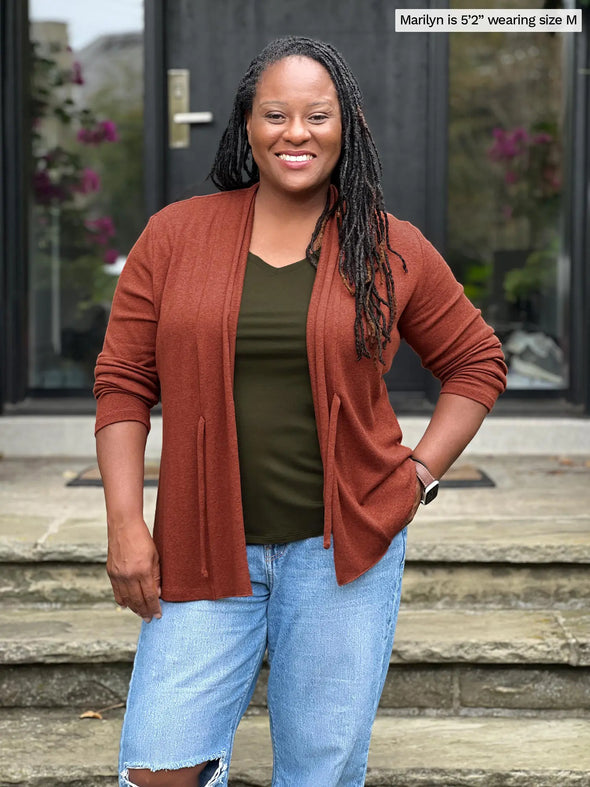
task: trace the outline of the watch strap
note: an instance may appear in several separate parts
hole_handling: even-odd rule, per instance
[[[414,462],[417,476],[422,486],[423,491],[421,503],[425,504],[431,502],[436,496],[438,490],[439,482],[432,474],[424,462],[412,456],[411,458]]]

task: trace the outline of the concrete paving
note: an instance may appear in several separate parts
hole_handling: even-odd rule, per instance
[[[380,716],[375,723],[371,742],[366,787],[474,787],[588,787],[587,775],[590,770],[590,721],[581,719],[521,719],[413,718]],[[0,711],[0,736],[4,743],[4,752],[0,757],[0,787],[39,787],[78,784],[96,787],[114,783],[122,711],[107,711],[103,720],[79,719],[76,714],[60,710]],[[229,777],[231,787],[271,787],[272,754],[267,716],[245,716],[237,729]]]
[[[509,456],[482,456],[469,458],[469,464],[476,464],[496,482],[495,488],[442,489],[433,505],[420,509],[408,532],[408,558],[415,560],[537,562],[590,562],[590,456],[558,456],[523,457]],[[0,560],[51,560],[88,561],[103,560],[106,553],[104,497],[101,487],[67,487],[66,482],[90,464],[93,460],[67,459],[0,459]],[[157,489],[147,487],[144,491],[144,512],[149,525],[152,521]]]

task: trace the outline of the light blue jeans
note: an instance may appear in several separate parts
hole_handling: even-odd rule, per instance
[[[267,693],[273,754],[272,787],[360,787],[364,784],[371,731],[388,669],[400,599],[406,547],[406,528],[402,529],[379,562],[351,583],[339,587],[335,577],[333,547],[324,550],[322,536],[280,544],[247,546],[253,596],[176,603],[162,602],[162,619],[142,623],[122,732],[119,765],[120,787],[133,786],[133,768],[176,769],[211,761],[200,776],[200,784],[209,787],[227,785],[228,771],[236,728],[250,702],[266,650],[270,667]]]

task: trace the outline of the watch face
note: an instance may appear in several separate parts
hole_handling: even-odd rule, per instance
[[[426,505],[433,501],[436,497],[438,493],[439,487],[439,482],[435,481],[430,484],[424,489],[423,500],[422,502]]]

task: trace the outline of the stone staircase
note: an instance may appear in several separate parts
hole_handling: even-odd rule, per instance
[[[498,485],[493,489],[444,490],[434,505],[422,510],[410,527],[402,606],[388,676],[373,733],[366,784],[373,787],[569,787],[590,786],[590,466],[586,458],[479,457],[477,463]],[[139,624],[136,616],[114,605],[104,569],[105,545],[102,489],[65,486],[65,477],[85,466],[84,461],[53,460],[0,461],[0,787],[95,787],[116,784],[117,748],[123,709],[111,706],[124,704]],[[230,787],[271,787],[272,757],[265,706],[266,664],[249,709],[239,726],[230,771]],[[82,711],[104,709],[101,719],[79,719]],[[153,510],[155,491],[146,488],[146,512]]]

